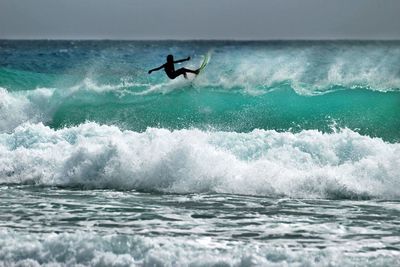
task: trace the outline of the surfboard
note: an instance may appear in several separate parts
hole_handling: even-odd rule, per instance
[[[210,57],[210,53],[207,53],[204,58],[202,63],[199,68],[199,73],[197,75],[201,74],[209,62]]]

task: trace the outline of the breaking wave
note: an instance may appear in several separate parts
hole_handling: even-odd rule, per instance
[[[74,127],[55,130],[41,124],[25,124],[18,127],[11,133],[0,134],[0,183],[5,184],[31,184],[49,186],[60,186],[86,188],[106,188],[128,190],[158,191],[171,193],[214,192],[267,196],[284,196],[304,198],[367,198],[398,199],[400,195],[397,189],[400,185],[400,143],[393,144],[385,142],[381,139],[361,135],[349,129],[344,129],[329,134],[313,130],[305,130],[297,133],[256,130],[246,133],[203,131],[197,129],[172,131],[164,129],[149,128],[144,132],[123,131],[114,126],[104,126],[93,123],[87,123]]]

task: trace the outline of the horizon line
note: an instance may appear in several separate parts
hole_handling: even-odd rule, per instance
[[[207,39],[197,38],[199,39],[172,38],[168,39],[164,38],[160,39],[152,38],[141,38],[143,39],[135,38],[112,39],[110,38],[0,38],[0,41],[172,41],[183,42],[187,41],[210,42],[270,42],[293,41],[301,42],[314,41],[359,41],[363,42],[386,41],[400,41],[400,38],[384,38],[378,39],[358,38],[360,39],[352,38],[312,38],[308,39],[298,38],[284,38],[262,39],[238,39],[234,38],[218,39]]]

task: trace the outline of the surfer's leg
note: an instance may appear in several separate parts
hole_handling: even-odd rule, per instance
[[[181,68],[187,72],[197,74],[197,70],[192,70],[184,68]]]
[[[185,69],[189,72],[197,75],[198,74],[199,74],[200,69],[195,70]]]
[[[185,78],[187,78],[186,72],[187,74],[187,72],[191,73],[198,74],[198,73],[197,69],[196,71],[184,68],[181,68],[175,71],[175,73],[176,77],[180,75],[184,75]]]
[[[188,72],[190,73],[197,74],[198,72],[198,70],[192,70],[185,68],[181,68],[179,69],[175,72],[180,72],[184,73]]]

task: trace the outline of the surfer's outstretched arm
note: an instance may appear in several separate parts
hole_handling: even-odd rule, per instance
[[[179,60],[173,62],[175,63],[179,63],[190,60],[190,56],[185,59],[183,59]]]
[[[148,71],[148,74],[151,74],[151,72],[160,70],[160,69],[164,68],[164,65],[161,66],[153,69],[152,69]]]

